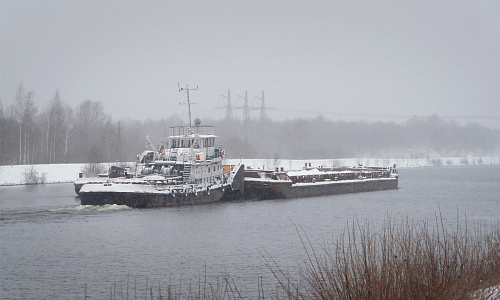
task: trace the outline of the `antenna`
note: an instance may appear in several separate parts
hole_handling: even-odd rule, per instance
[[[233,116],[231,101],[230,89],[228,89],[228,96],[220,95],[223,97],[227,99],[226,114],[226,120],[232,120]]]
[[[188,134],[191,134],[191,112],[190,105],[193,104],[198,104],[196,103],[192,103],[190,102],[189,93],[190,90],[198,90],[198,86],[195,88],[189,88],[187,84],[185,88],[181,88],[178,82],[179,91],[186,91],[187,97],[187,102],[185,103],[180,103],[178,104],[183,105],[187,104],[188,108]]]
[[[264,91],[262,91],[262,98],[260,98],[256,96],[254,97],[256,98],[260,100],[261,100],[260,116],[259,120],[262,121],[266,119],[267,119],[266,108],[265,106]]]

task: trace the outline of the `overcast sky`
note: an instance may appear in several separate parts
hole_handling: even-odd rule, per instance
[[[12,105],[18,83],[22,82],[26,90],[33,90],[38,107],[43,109],[58,89],[63,101],[74,107],[85,99],[103,102],[106,111],[116,120],[127,117],[156,119],[175,114],[183,116],[187,109],[179,104],[186,96],[178,91],[177,84],[199,86],[199,90],[192,93],[194,117],[224,117],[224,96],[231,89],[233,105],[241,106],[244,91],[248,90],[250,106],[260,107],[259,97],[264,89],[268,116],[274,118],[315,117],[319,115],[332,119],[401,120],[410,116],[431,116],[455,117],[460,121],[478,121],[490,127],[500,127],[500,1],[165,1],[43,1],[1,0],[1,101],[4,106]],[[234,117],[241,118],[242,110],[234,108]],[[258,118],[259,110],[251,110],[252,117]]]

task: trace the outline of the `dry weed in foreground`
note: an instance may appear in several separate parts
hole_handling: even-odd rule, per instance
[[[134,277],[133,285],[129,280],[129,276],[124,287],[115,281],[110,288],[110,300],[124,299],[128,300],[145,299],[152,300],[156,299],[175,300],[187,299],[200,300],[216,300],[220,299],[235,300],[240,300],[244,299],[240,289],[229,275],[223,275],[215,277],[215,282],[209,282],[205,268],[205,274],[204,279],[200,276],[197,284],[190,281],[186,282],[183,281],[182,276],[178,283],[169,282],[165,288],[159,281],[157,285],[147,280],[145,286],[139,286]],[[259,295],[264,292],[260,289],[262,283],[259,279]],[[84,299],[89,299],[85,290]]]
[[[287,274],[281,270],[274,260],[268,260],[267,265],[278,281],[283,292],[280,298],[295,299],[453,299],[490,299],[478,296],[474,291],[500,284],[500,228],[498,224],[485,225],[476,223],[470,225],[466,218],[463,223],[457,218],[456,228],[452,230],[446,229],[441,216],[436,216],[434,226],[429,226],[428,222],[414,222],[406,218],[397,223],[391,218],[386,218],[382,230],[376,232],[367,221],[362,224],[356,219],[347,226],[336,242],[315,250],[303,230],[297,230],[307,255],[307,261],[300,268],[298,279]]]
[[[380,231],[374,230],[368,222],[361,223],[356,219],[347,225],[338,239],[330,244],[315,249],[303,230],[296,226],[299,237],[306,253],[306,262],[299,267],[298,275],[289,275],[271,258],[266,258],[267,266],[277,280],[275,291],[264,291],[264,284],[259,277],[257,291],[252,299],[361,299],[480,299],[491,300],[498,299],[500,278],[500,221],[486,225],[478,223],[469,224],[466,218],[463,222],[457,218],[456,225],[452,230],[446,229],[441,216],[436,216],[434,225],[430,226],[428,222],[415,222],[405,218],[397,222],[393,218],[387,217]],[[110,288],[110,299],[245,299],[241,289],[229,275],[217,277],[214,283],[209,283],[205,268],[205,277],[200,276],[197,283],[189,282],[183,284],[182,278],[178,284],[157,285],[147,282],[145,287],[128,281],[124,287],[116,283]]]

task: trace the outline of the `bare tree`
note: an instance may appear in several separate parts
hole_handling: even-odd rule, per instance
[[[70,149],[69,146],[69,140],[72,135],[73,135],[74,131],[73,126],[74,120],[73,111],[71,107],[67,105],[63,105],[63,112],[62,125],[64,129],[64,137],[63,141],[64,149],[63,151],[64,155],[64,163],[68,163],[68,154]]]
[[[7,162],[8,153],[7,146],[8,148],[7,140],[8,142],[7,135],[8,137],[7,120],[5,117],[4,114],[3,106],[1,100],[0,101],[0,165],[5,164],[6,160]]]
[[[34,102],[34,93],[31,91],[25,94],[23,84],[19,84],[15,99],[15,109],[19,124],[19,163],[28,164],[34,160],[34,143],[32,143],[32,133],[33,131],[37,113],[37,108]],[[31,143],[32,149],[30,149],[30,143]],[[32,150],[31,156],[30,154],[30,150]]]
[[[57,155],[57,151],[58,145],[62,145],[61,141],[62,141],[64,136],[63,119],[63,115],[64,111],[58,90],[56,93],[50,102],[49,107],[49,119],[48,128],[50,129],[48,133],[49,157],[49,163],[54,163],[58,162]]]
[[[104,112],[102,103],[98,101],[84,100],[78,107],[76,111],[75,122],[75,132],[77,136],[74,145],[75,149],[73,149],[77,161],[84,162],[101,162],[105,160],[104,137],[105,124],[107,116]]]

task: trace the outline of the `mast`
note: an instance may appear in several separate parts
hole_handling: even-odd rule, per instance
[[[189,91],[192,90],[198,90],[198,86],[195,88],[189,88],[187,84],[185,88],[180,88],[180,86],[178,83],[179,89],[179,91],[181,91],[185,90],[187,95],[187,103],[178,103],[181,105],[187,104],[188,108],[188,134],[191,134],[191,113],[190,104],[191,106],[189,95]],[[191,104],[195,104],[197,103],[193,103]]]

